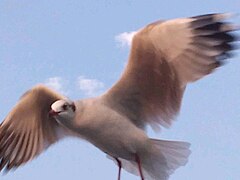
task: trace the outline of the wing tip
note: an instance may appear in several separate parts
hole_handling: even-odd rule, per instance
[[[228,19],[233,17],[237,16],[237,13],[227,12],[225,13],[212,13],[200,15],[190,17],[193,19],[200,19],[198,20],[203,19],[201,20],[206,19],[207,19],[211,18],[216,21]]]
[[[222,29],[223,27],[222,31],[230,31],[239,30],[240,28],[240,26],[230,23],[226,23],[225,20],[226,20],[233,17],[238,16],[236,13],[232,13],[228,12],[230,13],[218,13],[206,14],[195,16],[189,18],[193,20],[190,23],[191,28],[195,29],[201,27],[209,25],[216,25],[221,26]]]

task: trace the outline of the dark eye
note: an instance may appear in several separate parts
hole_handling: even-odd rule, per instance
[[[65,104],[62,106],[63,110],[67,110],[68,105],[66,104]]]
[[[72,109],[74,113],[76,111],[76,107],[75,104],[72,104]]]

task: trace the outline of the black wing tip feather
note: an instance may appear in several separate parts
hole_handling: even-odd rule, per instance
[[[232,17],[236,15],[236,13],[231,13],[227,12],[229,13],[212,13],[200,15],[190,17],[197,20],[213,20],[218,21],[216,20],[220,21],[218,20],[224,20]]]
[[[239,35],[234,32],[240,30],[240,26],[233,23],[226,22],[225,20],[233,16],[235,14],[229,13],[221,13],[223,14],[216,13],[212,13],[214,14],[209,14],[191,17],[193,20],[190,24],[190,28],[191,28],[194,35],[199,38],[206,39],[217,42],[219,42],[217,45],[213,46],[208,45],[210,46],[208,47],[217,50],[219,50],[219,54],[215,56],[216,60],[219,61],[231,58],[234,54],[230,51],[232,51],[240,48],[238,44],[236,44],[240,39]]]
[[[239,37],[233,38],[234,37],[236,37],[228,32],[239,31],[240,29],[240,25],[238,25],[231,23],[226,22],[225,20],[230,18],[231,16],[232,18],[232,14],[228,13],[219,14],[215,13],[217,14],[209,14],[191,17],[193,20],[194,21],[190,22],[190,27],[195,31],[210,31],[209,34],[216,34],[220,36],[225,35],[228,37],[231,36],[232,38],[231,41],[235,41],[240,40]]]

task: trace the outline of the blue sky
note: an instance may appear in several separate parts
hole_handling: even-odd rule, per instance
[[[4,118],[16,102],[22,93],[36,84],[43,83],[53,87],[73,99],[78,99],[99,94],[109,88],[119,77],[125,65],[128,55],[129,49],[128,45],[122,45],[117,36],[122,33],[136,30],[158,19],[168,19],[217,12],[230,12],[239,13],[240,0],[220,0],[216,1],[198,0],[171,0],[167,1],[147,0],[132,1],[128,0],[115,1],[107,0],[91,0],[87,1],[67,0],[60,0],[56,1],[50,0],[33,1],[27,0],[1,0],[0,5],[0,79],[1,85],[0,102],[1,110],[0,119]],[[217,70],[214,74],[188,86],[184,98],[180,115],[171,129],[164,129],[159,135],[149,131],[150,136],[160,138],[187,141],[191,143],[192,154],[187,165],[179,169],[171,176],[170,180],[210,180],[214,179],[223,180],[237,180],[240,176],[239,166],[240,132],[240,53],[236,51],[236,56],[223,67]],[[0,177],[4,180],[15,180],[20,179],[29,180],[56,179],[60,180],[71,179],[102,179],[111,180],[117,178],[117,166],[105,157],[105,154],[87,142],[75,139],[65,139],[50,148],[33,161],[6,175]],[[135,180],[140,179],[123,171],[122,180]],[[240,16],[232,18],[232,22],[240,24]]]

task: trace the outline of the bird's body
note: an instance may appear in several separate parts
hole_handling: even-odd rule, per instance
[[[139,149],[144,149],[147,144],[147,137],[143,130],[138,128],[130,121],[125,117],[102,103],[101,98],[97,98],[95,99],[88,99],[81,101],[75,102],[76,106],[83,109],[76,113],[76,117],[74,119],[74,131],[77,132],[84,138],[99,148],[104,152],[114,157],[119,157],[130,160],[134,158],[133,154]]]
[[[34,158],[51,145],[66,136],[75,136],[86,139],[104,152],[119,165],[118,179],[120,180],[121,168],[141,177],[141,179],[156,180],[166,180],[177,168],[186,164],[190,153],[189,144],[185,142],[158,140],[149,138],[145,131],[147,124],[156,130],[162,127],[170,127],[180,109],[182,97],[187,84],[200,79],[222,65],[222,60],[227,59],[231,55],[229,51],[234,49],[232,42],[236,41],[236,37],[229,33],[237,29],[234,25],[223,22],[230,15],[226,14],[212,14],[200,16],[155,22],[138,31],[134,37],[128,63],[119,81],[103,95],[94,98],[79,100],[74,102],[42,85],[36,86],[23,95],[18,103],[7,116],[0,126],[0,172],[4,167],[8,170],[21,165]]]
[[[190,153],[189,149],[189,144],[184,142],[160,141],[162,148],[166,148],[167,150],[174,148],[173,151],[178,153],[175,155],[170,155],[177,159],[173,162],[168,162],[169,163],[173,163],[177,167],[167,167],[167,156],[163,151],[159,151],[159,147],[155,144],[157,140],[150,139],[143,129],[139,128],[126,117],[105,104],[104,103],[104,98],[100,96],[101,97],[82,100],[74,102],[77,112],[72,120],[72,121],[63,117],[57,118],[57,121],[63,126],[68,128],[71,132],[70,134],[87,140],[107,154],[111,158],[121,159],[121,161],[126,161],[122,165],[123,168],[137,175],[140,175],[137,171],[137,165],[135,164],[136,156],[137,154],[141,158],[143,165],[143,169],[145,177],[149,176],[147,172],[148,167],[145,165],[152,162],[148,162],[149,158],[154,158],[150,156],[154,156],[157,160],[157,156],[161,156],[159,160],[161,168],[167,171],[163,173],[160,170],[156,171],[161,173],[165,180],[168,177],[172,170],[181,165],[183,165],[187,162],[187,158]],[[158,173],[155,173],[154,176],[159,177]],[[171,150],[166,153],[172,153]]]

